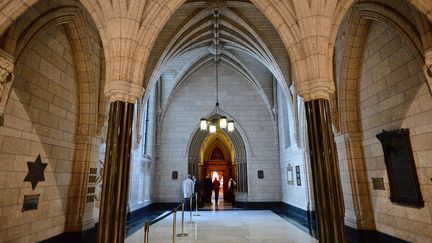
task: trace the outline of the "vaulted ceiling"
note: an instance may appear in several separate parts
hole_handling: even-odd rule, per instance
[[[273,89],[262,83],[262,77],[272,75],[286,91],[291,82],[290,67],[288,54],[277,32],[266,18],[252,3],[245,1],[227,1],[218,3],[203,1],[188,1],[176,11],[166,24],[159,35],[150,55],[145,77],[145,83],[150,84],[149,89],[160,79],[172,82],[172,91],[180,86],[193,74],[210,65],[215,66],[214,55],[209,51],[214,39],[214,10],[217,9],[219,13],[219,34],[221,43],[224,50],[220,56],[220,64],[232,69],[245,78],[261,95],[263,99],[267,99],[267,103],[272,103]]]

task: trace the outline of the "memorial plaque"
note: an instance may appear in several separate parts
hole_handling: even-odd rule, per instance
[[[301,182],[300,171],[300,166],[296,166],[295,169],[296,167],[296,176],[297,186],[301,186]]]
[[[293,174],[293,170],[291,165],[288,165],[287,170],[287,184],[292,185],[294,185]]]
[[[95,196],[93,195],[89,196],[88,195],[86,201],[87,203],[94,202]]]
[[[410,206],[423,207],[424,204],[421,193],[416,169],[409,136],[409,129],[397,129],[399,130],[388,131],[382,130],[384,131],[376,136],[380,141],[383,148],[386,168],[389,179],[390,193],[390,200],[396,203]]]
[[[177,180],[178,178],[178,171],[172,171],[172,178],[173,180]]]
[[[26,195],[24,196],[24,200],[22,210],[22,212],[32,210],[37,210],[38,206],[39,198],[40,194],[36,194],[34,195]]]
[[[258,179],[263,179],[264,177],[264,171],[262,170],[258,170]]]
[[[375,190],[385,190],[383,178],[372,178],[373,188]]]
[[[89,176],[89,182],[96,182],[97,177],[95,176]]]
[[[87,193],[95,193],[95,187],[88,187],[88,189]]]

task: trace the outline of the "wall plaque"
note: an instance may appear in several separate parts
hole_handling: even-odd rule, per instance
[[[94,202],[95,196],[93,195],[89,196],[87,196],[86,201],[86,203]]]
[[[301,186],[301,182],[300,171],[300,166],[295,166],[296,172],[296,178],[297,186]]]
[[[24,196],[24,200],[22,210],[22,212],[32,210],[37,210],[38,206],[39,198],[40,194],[36,194],[34,195],[26,195]]]
[[[375,190],[385,190],[383,178],[372,178],[373,188]]]
[[[416,169],[409,136],[409,129],[397,129],[399,130],[388,131],[382,130],[384,131],[376,136],[380,141],[383,148],[386,167],[389,181],[390,191],[390,200],[393,202],[405,205],[419,207],[423,207],[424,204],[421,193]]]
[[[288,165],[287,170],[287,183],[290,185],[294,185],[293,174],[293,169],[291,165]]]
[[[264,171],[262,170],[258,170],[258,179],[263,179],[264,177]]]
[[[88,187],[88,189],[87,193],[95,193],[95,187]]]
[[[178,171],[172,171],[172,178],[173,180],[177,180],[178,178]]]
[[[90,168],[89,173],[92,174],[96,174],[97,172],[97,168]]]
[[[96,182],[97,178],[96,176],[89,176],[89,177],[88,181],[91,182]]]

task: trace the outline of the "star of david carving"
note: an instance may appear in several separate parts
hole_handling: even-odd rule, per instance
[[[32,187],[33,191],[36,187],[39,181],[45,181],[44,172],[47,166],[47,163],[42,163],[41,157],[39,154],[37,158],[34,162],[27,162],[28,170],[29,170],[24,180],[25,181],[31,182]]]

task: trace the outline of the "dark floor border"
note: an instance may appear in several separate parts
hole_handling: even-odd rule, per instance
[[[360,230],[352,228],[348,226],[346,226],[346,237],[348,242],[357,243],[361,243],[365,242],[372,243],[409,243],[409,242],[386,234],[375,230]]]
[[[316,223],[316,217],[314,211],[309,212],[284,202],[237,202],[236,208],[244,210],[270,210],[284,218],[288,217],[290,220],[294,220],[301,225],[309,224],[309,229],[314,228],[312,224]],[[373,230],[359,230],[346,226],[346,234],[347,242],[354,243],[360,243],[364,242],[373,243],[407,243],[407,241]],[[85,243],[92,243],[96,242],[97,232],[97,223],[95,226],[82,232],[65,232],[45,240],[41,243],[74,243],[78,242]],[[129,213],[128,213],[127,218],[126,227],[130,227],[136,225],[138,221],[142,221],[143,217],[156,211],[166,211],[172,209],[178,205],[178,203],[152,203],[146,206]]]

